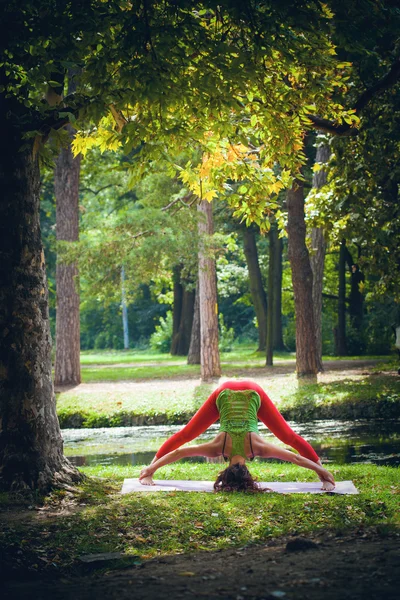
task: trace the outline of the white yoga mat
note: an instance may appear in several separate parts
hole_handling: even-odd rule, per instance
[[[122,487],[121,494],[125,494],[133,492],[154,492],[165,491],[163,492],[178,491],[213,492],[213,482],[208,481],[170,480],[155,480],[155,485],[151,486],[142,485],[138,479],[125,479]],[[261,487],[269,488],[271,491],[288,494],[291,493],[327,493],[321,489],[321,482],[258,482]],[[344,494],[357,494],[359,493],[352,481],[342,481],[337,483],[333,491],[328,493]]]

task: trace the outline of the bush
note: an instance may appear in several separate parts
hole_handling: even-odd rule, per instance
[[[156,326],[155,331],[150,338],[150,347],[154,350],[158,351],[162,353],[169,353],[171,348],[172,337],[173,319],[172,311],[168,311],[165,319],[162,317],[160,317],[159,325]]]
[[[223,315],[220,312],[219,317],[219,350],[222,352],[228,352],[232,351],[232,348],[235,336],[233,327],[228,329],[224,323]]]

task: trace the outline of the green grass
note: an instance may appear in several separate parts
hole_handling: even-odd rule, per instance
[[[84,368],[88,365],[101,365],[131,363],[148,363],[151,365],[155,363],[174,363],[184,365],[186,364],[186,357],[178,356],[173,356],[169,353],[165,354],[161,354],[150,350],[102,350],[81,351],[81,364]],[[221,352],[221,359],[222,363],[226,362],[228,363],[232,362],[247,363],[255,361],[265,363],[265,352],[256,352],[256,344],[243,343],[241,344],[235,344],[231,352]],[[295,353],[287,352],[278,352],[273,355],[276,360],[295,360]]]
[[[305,535],[322,530],[344,531],[375,526],[385,531],[400,527],[399,498],[399,469],[369,465],[350,465],[331,468],[337,480],[352,479],[360,491],[360,495],[348,496],[295,494],[291,495],[269,494],[210,494],[174,492],[118,495],[124,477],[137,477],[141,467],[99,467],[82,469],[91,478],[82,484],[76,496],[81,511],[68,515],[60,515],[52,519],[25,522],[9,520],[4,529],[3,546],[12,553],[15,548],[21,548],[20,560],[29,571],[45,570],[49,572],[71,570],[78,564],[78,557],[84,554],[119,551],[136,561],[156,556],[201,550],[214,551],[220,549],[265,543],[269,538],[294,533]],[[157,473],[158,478],[173,479],[214,479],[222,465],[180,463],[165,467]],[[262,480],[315,480],[315,474],[290,465],[253,463],[250,470]],[[69,492],[57,492],[45,500],[46,507],[68,505]]]
[[[328,383],[321,383],[313,385],[304,386],[286,395],[282,395],[280,408],[288,418],[298,420],[305,421],[316,418],[328,419],[379,418],[398,418],[400,414],[400,378],[381,373],[368,375],[359,380],[345,379]]]

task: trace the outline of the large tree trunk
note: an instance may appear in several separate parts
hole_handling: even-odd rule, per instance
[[[346,308],[345,304],[346,300],[346,254],[347,250],[345,241],[343,240],[340,247],[339,257],[338,274],[339,279],[338,288],[338,322],[336,334],[336,354],[339,356],[347,356],[346,329]]]
[[[67,264],[57,260],[56,277],[56,293],[57,297],[56,312],[56,349],[55,372],[55,386],[74,385],[81,383],[80,360],[80,333],[79,292],[78,270],[76,262]],[[56,164],[55,173],[56,220],[57,241],[74,242],[78,240],[79,234],[79,199],[80,155],[74,158],[70,144],[61,150]],[[69,124],[67,129],[72,140],[75,131]]]
[[[274,255],[276,248],[276,229],[272,224],[269,234],[269,256],[268,279],[268,301],[267,324],[266,355],[266,366],[273,366],[273,353],[274,331],[274,310],[275,304],[274,285],[275,275],[274,271],[276,264]]]
[[[191,333],[190,344],[188,354],[187,364],[200,364],[200,315],[199,292],[199,285],[197,281],[195,294],[195,298],[193,315],[193,319]]]
[[[211,255],[208,242],[213,234],[212,204],[203,200],[198,204],[199,218],[198,222],[199,242],[199,298],[200,308],[201,376],[202,380],[207,381],[221,376],[220,358],[218,344],[218,314],[215,257]]]
[[[6,121],[0,124],[7,147],[0,169],[0,184],[3,196],[0,208],[0,375],[0,490],[16,490],[27,489],[45,491],[52,486],[77,480],[82,476],[63,456],[63,444],[56,412],[52,379],[51,344],[48,310],[48,296],[44,257],[39,222],[39,198],[40,176],[37,156],[33,152],[32,146],[26,149],[27,139],[22,139]]]
[[[274,313],[273,320],[273,346],[274,350],[281,351],[285,350],[285,347],[283,339],[282,314],[282,266],[283,244],[283,240],[279,236],[277,228],[274,233],[275,237],[275,247],[273,257],[274,262],[273,273],[273,295],[274,299],[273,312]]]
[[[320,371],[323,371],[322,358],[322,297],[323,283],[324,265],[326,249],[326,244],[323,228],[313,228],[311,232],[311,242],[312,250],[310,258],[311,266],[313,274],[313,301],[315,324],[317,355],[318,366]],[[325,164],[329,161],[330,151],[328,144],[324,143],[318,146],[315,161],[316,164]],[[314,173],[313,180],[313,187],[319,189],[326,185],[327,180],[326,171],[322,169]]]
[[[250,291],[257,319],[258,327],[258,337],[259,339],[257,351],[264,351],[266,347],[267,319],[267,301],[265,292],[262,281],[261,272],[259,264],[255,233],[251,227],[246,227],[243,231],[244,250],[249,276]]]
[[[296,369],[298,378],[316,381],[318,369],[312,291],[313,279],[308,250],[306,244],[306,229],[304,213],[304,193],[302,181],[296,180],[287,194],[288,226],[288,255],[291,266],[296,318]]]

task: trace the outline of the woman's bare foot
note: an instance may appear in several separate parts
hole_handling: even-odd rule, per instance
[[[140,479],[140,483],[143,485],[147,485],[150,486],[155,485],[155,484],[151,475],[150,476],[144,477]]]
[[[325,491],[333,491],[335,487],[335,483],[334,485],[332,482],[325,480],[323,481],[322,482],[322,487],[321,489]]]

